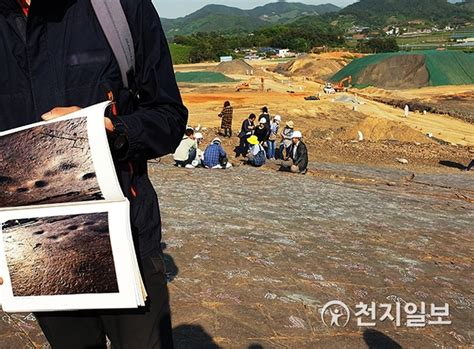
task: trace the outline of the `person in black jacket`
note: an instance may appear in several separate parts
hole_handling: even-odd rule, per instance
[[[161,245],[161,221],[157,197],[147,174],[147,160],[173,153],[183,136],[189,114],[183,104],[175,79],[169,50],[159,17],[151,0],[121,0],[134,42],[136,65],[132,78],[131,91],[123,86],[119,66],[88,0],[4,0],[0,1],[0,132],[43,120],[49,120],[108,99],[115,100],[115,107],[104,115],[104,123],[109,133],[116,170],[122,190],[130,202],[132,231],[141,271],[149,297],[146,308],[129,310],[41,313],[35,314],[42,329],[53,348],[105,348],[106,334],[116,348],[172,348],[172,341],[169,302]]]
[[[302,135],[300,131],[293,131],[292,145],[289,149],[289,157],[283,161],[280,170],[285,171],[290,171],[293,173],[297,173],[304,174],[307,172],[308,160],[308,153],[307,148],[302,139]]]
[[[236,151],[236,155],[237,157],[241,155],[245,157],[247,155],[249,146],[247,139],[251,136],[252,136],[255,129],[255,125],[256,115],[252,113],[253,114],[250,114],[248,118],[243,121],[240,133],[239,132],[240,143],[238,148]]]
[[[266,146],[266,143],[269,137],[269,135],[270,131],[268,127],[267,121],[265,118],[261,118],[259,122],[259,125],[255,128],[254,135],[258,137],[259,142],[262,146]]]

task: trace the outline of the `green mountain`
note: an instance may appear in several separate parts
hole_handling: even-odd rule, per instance
[[[450,3],[446,0],[359,0],[361,1],[348,6],[339,12],[340,15],[353,17],[357,23],[370,26],[403,23],[415,20],[422,20],[436,23],[443,22],[472,21],[474,14],[462,7],[462,3],[454,4]]]
[[[187,35],[199,32],[217,32],[226,33],[251,32],[257,29],[274,24],[284,24],[292,22],[300,18],[310,16],[315,16],[340,11],[339,7],[330,4],[320,5],[308,5],[300,3],[277,2],[257,7],[251,10],[243,10],[238,8],[221,5],[208,5],[193,13],[187,16],[175,19],[162,19],[162,23],[167,36],[172,37],[179,35]]]

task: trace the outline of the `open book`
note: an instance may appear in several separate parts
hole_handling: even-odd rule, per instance
[[[104,124],[104,112],[109,103],[105,102],[49,122],[42,122],[0,133],[0,276],[4,279],[1,302],[3,310],[9,312],[128,308],[143,306],[146,294],[139,270],[132,238],[129,217],[129,203],[121,191],[110,152]]]

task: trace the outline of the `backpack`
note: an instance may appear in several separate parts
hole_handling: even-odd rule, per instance
[[[254,156],[253,161],[255,167],[260,167],[264,165],[266,161],[266,153],[262,146],[260,145],[259,144],[260,149],[258,153]]]
[[[134,77],[135,69],[135,57],[134,44],[129,25],[122,7],[120,0],[91,0],[92,7],[116,59],[120,68],[123,84],[125,88],[129,89]]]

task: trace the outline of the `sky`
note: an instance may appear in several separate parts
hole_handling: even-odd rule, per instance
[[[166,18],[175,18],[184,16],[193,12],[209,4],[219,4],[246,9],[251,9],[272,2],[277,2],[270,0],[196,0],[152,0],[161,17]],[[355,2],[355,0],[329,0],[325,1],[313,0],[292,1],[315,5],[327,3],[331,3],[338,6],[343,7]]]

